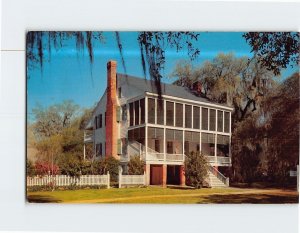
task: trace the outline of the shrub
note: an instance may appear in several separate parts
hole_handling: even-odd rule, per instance
[[[144,173],[144,169],[145,163],[144,161],[140,159],[140,156],[134,156],[132,157],[131,157],[129,162],[128,165],[128,174],[131,175],[142,175]]]
[[[34,176],[35,174],[35,169],[33,164],[28,158],[26,161],[26,175],[29,176]]]
[[[57,165],[48,163],[48,162],[37,161],[35,164],[34,168],[36,175],[49,175],[49,174],[53,175],[57,175],[59,172],[59,167]]]
[[[207,169],[207,163],[202,153],[196,152],[191,152],[190,154],[186,156],[185,161],[185,172],[186,180],[187,184],[196,188],[202,188],[204,184],[206,178],[208,174]]]
[[[81,175],[81,162],[77,157],[72,155],[73,154],[62,154],[58,161],[58,164],[60,168],[61,174],[65,175],[74,176],[78,177],[77,176]]]
[[[115,181],[114,182],[118,181],[119,165],[119,161],[113,157],[111,156],[109,157],[104,159],[104,164],[105,168],[104,169],[104,174],[105,174],[109,171],[111,179],[111,181]]]

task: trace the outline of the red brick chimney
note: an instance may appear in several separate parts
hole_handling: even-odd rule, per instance
[[[117,124],[116,114],[117,106],[117,90],[116,69],[116,61],[115,61],[110,60],[107,64],[107,94],[106,115],[106,144],[105,148],[106,152],[106,157],[112,156],[116,158],[118,158],[117,151],[117,133],[118,135]]]

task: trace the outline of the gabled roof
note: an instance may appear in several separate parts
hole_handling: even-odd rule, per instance
[[[172,84],[161,83],[161,87],[162,95],[166,95],[196,101],[209,103],[213,102],[205,98],[194,95],[188,88],[179,86]],[[157,94],[157,90],[155,86],[155,82],[151,80],[146,80],[145,78],[141,78],[128,75],[124,74],[117,73],[117,81],[123,84],[126,83],[126,84],[134,87],[144,92],[154,93]],[[221,106],[227,106],[221,104],[215,103]]]

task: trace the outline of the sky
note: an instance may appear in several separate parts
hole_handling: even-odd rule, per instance
[[[44,107],[63,102],[65,100],[71,100],[83,108],[88,108],[93,106],[100,99],[104,92],[106,87],[106,63],[110,60],[117,60],[117,72],[121,73],[125,73],[121,62],[121,59],[114,32],[104,32],[104,43],[94,42],[94,60],[93,64],[90,63],[87,51],[78,52],[73,41],[68,41],[64,42],[64,46],[58,50],[52,49],[51,54],[51,59],[44,62],[43,69],[38,66],[32,69],[28,69],[27,90],[27,109],[29,121],[34,121],[34,117],[31,110],[39,104]],[[200,65],[207,60],[211,60],[219,53],[232,53],[237,57],[247,56],[251,58],[251,49],[242,36],[243,32],[200,32],[200,36],[198,40],[194,45],[200,49],[200,56],[193,63],[194,66]],[[127,74],[144,78],[141,62],[140,51],[137,41],[137,32],[120,32],[120,37],[122,42]],[[177,62],[188,59],[186,49],[176,53],[175,49],[166,49],[166,61],[165,68],[163,72],[164,82],[168,82],[175,81],[167,78],[172,72]],[[282,72],[282,79],[286,78],[296,71],[297,67],[289,67]]]

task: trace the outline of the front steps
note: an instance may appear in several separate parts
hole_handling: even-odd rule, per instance
[[[229,186],[224,179],[222,180],[216,175],[215,175],[213,171],[209,170],[208,171],[208,182],[210,187],[213,188],[225,188],[229,187]]]

